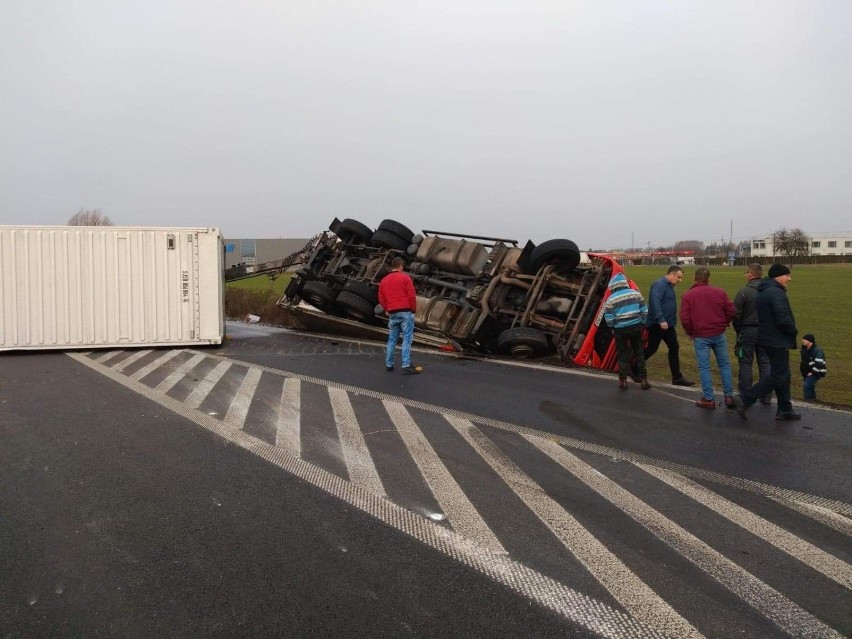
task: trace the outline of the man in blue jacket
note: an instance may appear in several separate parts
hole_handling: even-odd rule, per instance
[[[668,359],[674,385],[685,386],[694,386],[695,383],[684,378],[680,370],[679,353],[679,345],[675,328],[677,321],[677,304],[674,287],[683,280],[683,271],[680,266],[674,265],[668,269],[666,275],[655,281],[649,290],[648,309],[646,324],[648,332],[648,342],[643,354],[646,360],[658,351],[661,340],[665,342],[668,348]]]
[[[781,421],[800,420],[802,415],[793,411],[790,392],[791,378],[789,350],[797,348],[797,326],[787,295],[787,287],[792,278],[790,269],[783,264],[775,263],[769,268],[769,277],[761,281],[756,302],[758,317],[758,343],[766,352],[770,361],[770,376],[760,380],[755,384],[741,392],[737,410],[742,419],[746,419],[746,411],[761,397],[774,390],[777,398],[777,411],[775,419]]]

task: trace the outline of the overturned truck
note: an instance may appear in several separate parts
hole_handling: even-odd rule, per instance
[[[536,245],[529,241],[522,247],[514,240],[425,230],[417,234],[395,220],[383,220],[375,230],[357,220],[335,218],[328,230],[318,236],[277,304],[296,316],[313,315],[325,328],[354,324],[383,331],[388,319],[378,302],[378,284],[389,271],[392,258],[402,256],[417,293],[416,331],[448,349],[498,354],[523,359],[558,356],[562,363],[606,369],[616,368],[615,346],[612,333],[602,320],[604,302],[609,293],[607,285],[613,274],[622,272],[622,266],[606,255],[580,252],[574,241],[555,239]],[[305,303],[318,310],[305,309]]]

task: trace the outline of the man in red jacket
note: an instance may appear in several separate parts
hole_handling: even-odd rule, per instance
[[[391,263],[392,271],[381,280],[379,287],[379,302],[389,316],[389,333],[386,351],[386,371],[391,372],[394,368],[394,352],[397,340],[402,332],[402,346],[401,350],[402,366],[402,372],[410,374],[416,374],[422,372],[422,367],[411,365],[411,347],[414,331],[414,313],[416,309],[416,295],[411,278],[403,272],[404,262],[402,258],[396,256]]]
[[[710,273],[706,267],[699,267],[695,273],[693,286],[683,295],[681,303],[681,323],[686,333],[693,341],[702,387],[703,397],[695,403],[701,408],[712,409],[716,407],[710,365],[710,351],[714,353],[722,380],[726,408],[733,410],[737,408],[733,398],[733,381],[725,331],[730,322],[736,315],[736,309],[724,289],[709,285]]]

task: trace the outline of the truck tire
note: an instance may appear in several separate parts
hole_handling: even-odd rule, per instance
[[[402,224],[390,219],[385,219],[379,224],[378,229],[392,233],[405,241],[407,245],[411,243],[414,233],[407,227]]]
[[[346,218],[338,226],[336,234],[339,238],[345,242],[354,243],[358,242],[366,244],[370,242],[373,234],[373,232],[370,228],[358,221]]]
[[[535,247],[531,255],[531,264],[533,269],[533,273],[537,273],[542,266],[549,263],[555,263],[557,266],[557,270],[565,272],[574,270],[580,262],[580,252],[577,246],[573,241],[565,239],[552,239],[544,242]]]
[[[360,322],[369,323],[373,322],[375,305],[351,291],[344,290],[337,296],[336,303],[347,315]]]
[[[394,249],[405,252],[409,246],[409,242],[390,232],[385,230],[379,229],[373,234],[371,243],[374,247]]]
[[[374,305],[378,303],[378,286],[372,283],[355,280],[348,280],[343,288],[343,291],[351,292]]]
[[[505,330],[498,336],[498,353],[509,355],[517,359],[530,359],[542,356],[550,349],[546,335],[538,329],[522,327],[517,327]]]
[[[321,310],[326,311],[330,310],[334,303],[336,295],[330,287],[321,281],[308,281],[304,283],[300,296],[303,300]]]

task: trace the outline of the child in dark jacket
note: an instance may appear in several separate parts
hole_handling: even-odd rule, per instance
[[[804,334],[802,340],[800,369],[804,382],[804,399],[809,400],[817,400],[815,390],[817,381],[822,378],[827,374],[827,369],[823,350],[817,346],[814,334]]]

